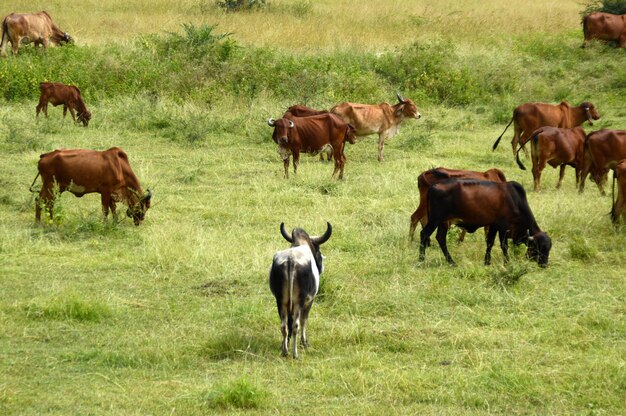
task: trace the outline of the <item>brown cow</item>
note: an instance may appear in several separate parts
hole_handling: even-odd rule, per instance
[[[621,48],[626,47],[626,14],[619,15],[600,12],[594,12],[584,17],[583,22],[584,41],[582,45],[583,48],[587,46],[591,40],[596,39],[604,41],[616,41]]]
[[[144,194],[137,178],[131,168],[126,153],[117,146],[104,151],[86,150],[82,149],[58,150],[48,153],[42,154],[38,163],[38,173],[33,184],[41,174],[42,188],[36,202],[36,222],[40,221],[42,205],[45,205],[52,219],[53,214],[52,210],[54,202],[54,190],[58,185],[58,193],[68,191],[79,197],[89,193],[100,193],[101,197],[103,216],[107,219],[109,208],[115,216],[116,202],[122,202],[128,205],[127,216],[133,218],[135,225],[139,225],[143,221],[146,212],[150,207],[152,192],[149,190]]]
[[[335,166],[332,176],[339,172],[339,179],[343,179],[343,173],[345,162],[344,147],[345,141],[355,143],[354,128],[334,114],[327,113],[306,117],[284,117],[278,120],[268,119],[268,125],[274,128],[272,139],[279,145],[278,150],[284,164],[284,177],[288,178],[289,157],[293,155],[294,174],[297,173],[297,168],[299,161],[300,153],[308,153],[312,155],[317,155],[328,145],[332,146]]]
[[[533,165],[532,171],[534,180],[534,191],[540,191],[540,179],[543,170],[547,163],[554,168],[560,166],[559,179],[556,188],[560,189],[564,177],[565,167],[569,165],[575,168],[576,186],[578,186],[580,181],[580,177],[584,164],[584,144],[586,136],[585,132],[582,127],[577,127],[569,129],[564,129],[546,126],[538,129],[534,131],[531,137],[531,157]],[[523,147],[521,145],[516,154],[516,161],[521,170],[527,170],[519,158],[519,152]]]
[[[387,103],[383,103],[376,105],[360,104],[345,102],[335,106],[330,111],[336,114],[343,118],[344,121],[354,126],[356,130],[356,136],[365,136],[376,133],[379,137],[378,152],[378,160],[383,161],[383,152],[385,140],[394,136],[398,133],[402,122],[407,119],[419,119],[421,116],[412,100],[403,98],[400,94],[397,94],[399,102],[392,106]]]
[[[71,36],[59,29],[53,22],[49,14],[45,10],[38,13],[28,14],[22,14],[12,13],[5,17],[2,23],[2,39],[0,45],[0,55],[5,55],[8,42],[11,42],[13,55],[17,55],[21,42],[32,42],[35,46],[42,45],[45,49],[50,44],[59,44],[72,41]]]
[[[293,116],[298,117],[305,117],[322,114],[329,113],[325,110],[316,110],[312,108],[302,105],[295,105],[290,107],[289,107],[283,116],[288,118]],[[333,151],[332,146],[329,145],[320,152],[320,161],[324,161],[324,153],[327,157],[326,160],[331,162]]]
[[[607,177],[608,169],[614,169],[619,161],[626,158],[626,130],[615,130],[603,129],[588,134],[585,143],[585,149],[584,166],[581,175],[579,191],[583,193],[586,176],[591,173],[593,179],[596,183],[602,195],[605,195],[604,186]]]
[[[612,198],[614,201],[612,205],[611,216],[613,223],[617,223],[620,221],[620,217],[626,221],[626,159],[619,161],[614,171],[613,184],[613,196]],[[614,192],[615,184],[616,180],[618,185],[618,192],[617,199],[615,202]]]
[[[533,132],[537,129],[544,126],[548,126],[564,128],[571,128],[579,126],[586,121],[593,125],[592,120],[598,120],[600,117],[592,103],[588,102],[583,102],[579,106],[573,107],[566,102],[562,102],[557,105],[542,103],[525,103],[515,108],[512,119],[495,142],[492,150],[496,149],[502,137],[510,125],[514,122],[514,135],[511,142],[514,158],[516,155],[517,145],[523,146],[528,140]]]
[[[417,181],[420,197],[419,204],[415,212],[411,215],[409,235],[410,241],[413,241],[416,227],[419,221],[424,228],[428,220],[427,213],[428,200],[427,197],[429,188],[434,184],[440,182],[453,178],[460,179],[471,179],[501,182],[506,182],[506,178],[504,174],[501,170],[494,168],[481,172],[466,170],[449,169],[440,167],[422,172],[418,177]],[[462,241],[465,235],[464,230],[458,240]]]
[[[63,117],[65,118],[68,108],[75,123],[77,120],[74,111],[76,108],[79,123],[81,121],[86,128],[91,118],[91,114],[87,109],[82,98],[80,91],[76,86],[59,83],[43,82],[40,85],[40,97],[39,102],[36,108],[36,117],[38,117],[41,110],[43,109],[45,116],[48,117],[48,103],[52,103],[53,107],[63,104]]]
[[[432,185],[428,191],[428,222],[420,233],[420,261],[424,260],[427,242],[431,234],[437,229],[436,238],[445,257],[449,264],[455,265],[447,249],[446,237],[451,221],[471,233],[482,227],[490,227],[487,236],[487,247],[484,259],[485,266],[490,264],[492,247],[497,233],[499,236],[500,244],[506,264],[508,260],[508,236],[513,239],[514,244],[524,244],[528,245],[527,256],[543,267],[547,266],[551,245],[551,241],[547,234],[540,229],[528,204],[524,188],[517,182],[499,182],[456,179],[451,179]]]

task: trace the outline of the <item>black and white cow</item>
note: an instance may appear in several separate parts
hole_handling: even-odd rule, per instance
[[[303,347],[307,348],[306,325],[310,309],[319,288],[319,278],[323,270],[322,257],[319,246],[327,241],[332,233],[332,226],[328,222],[326,232],[320,237],[309,236],[302,228],[294,228],[290,236],[285,230],[284,223],[280,223],[280,230],[283,237],[292,244],[291,248],[277,252],[274,256],[269,275],[269,286],[276,299],[277,308],[281,322],[282,344],[282,355],[287,357],[289,340],[293,337],[292,352],[293,358],[297,358],[297,344],[296,340],[299,328],[301,328],[301,342]]]

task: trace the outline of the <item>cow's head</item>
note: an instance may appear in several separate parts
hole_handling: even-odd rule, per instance
[[[135,226],[139,225],[145,218],[145,214],[150,207],[152,195],[152,192],[149,188],[144,195],[140,195],[135,191],[133,189],[129,188],[136,197],[136,202],[130,203],[126,213],[128,217],[133,219]]]
[[[270,127],[274,127],[274,131],[272,137],[275,142],[280,145],[286,145],[289,140],[289,130],[295,127],[294,122],[288,119],[283,118],[276,120],[270,118],[267,123]]]
[[[527,243],[528,247],[526,255],[529,259],[536,261],[541,267],[545,267],[548,265],[549,255],[551,249],[552,243],[550,237],[544,232],[538,232],[532,236],[528,235]]]
[[[422,117],[413,101],[409,99],[404,99],[398,92],[397,96],[399,103],[394,106],[394,114],[399,118],[413,118],[418,119]]]
[[[579,106],[582,107],[585,112],[585,114],[590,125],[594,125],[592,120],[596,120],[600,119],[600,116],[597,111],[594,105],[590,102],[584,102]]]
[[[315,260],[320,274],[323,272],[323,257],[320,251],[319,246],[327,241],[330,237],[332,233],[332,225],[327,221],[327,229],[322,236],[309,236],[302,228],[293,228],[291,235],[288,235],[284,227],[284,223],[281,223],[280,230],[283,237],[294,247],[304,245],[308,245],[310,248]]]
[[[346,132],[345,141],[347,141],[352,144],[356,144],[356,129],[352,124],[348,124]]]
[[[87,127],[91,118],[91,114],[88,110],[84,110],[83,112],[77,114],[77,118],[78,122],[82,122],[85,128],[86,127]]]
[[[64,32],[62,37],[61,40],[62,41],[68,43],[73,43],[74,40],[73,39],[67,32]]]

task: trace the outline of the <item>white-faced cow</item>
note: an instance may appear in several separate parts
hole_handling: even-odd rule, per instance
[[[353,127],[334,114],[327,113],[306,117],[284,117],[277,120],[269,119],[267,124],[274,128],[272,139],[279,145],[278,150],[284,164],[284,177],[288,178],[289,159],[293,154],[293,162],[294,174],[297,173],[300,153],[305,153],[316,155],[325,150],[328,146],[332,146],[335,163],[335,168],[332,174],[333,178],[339,171],[339,179],[343,179],[343,172],[346,159],[344,153],[345,140],[353,144],[355,140]]]
[[[128,207],[126,214],[138,225],[144,220],[146,211],[150,208],[152,193],[150,189],[144,194],[137,178],[132,170],[126,153],[117,146],[104,151],[86,150],[82,149],[64,150],[58,150],[48,153],[42,154],[38,163],[38,173],[33,183],[41,176],[42,180],[42,188],[36,202],[36,222],[40,221],[42,205],[45,205],[52,219],[55,187],[58,187],[58,193],[68,191],[78,197],[91,193],[101,193],[102,212],[106,220],[109,210],[115,215],[116,202],[124,202]]]
[[[76,86],[59,83],[43,82],[40,85],[40,99],[36,109],[36,118],[42,110],[47,118],[48,116],[48,104],[50,103],[54,106],[63,105],[63,117],[65,118],[68,108],[75,123],[78,116],[78,122],[82,122],[86,128],[91,118],[91,114],[87,109],[81,95],[80,90]]]
[[[29,14],[22,14],[12,13],[5,17],[2,23],[2,39],[0,45],[0,55],[5,55],[8,42],[11,42],[13,55],[17,54],[21,43],[32,43],[36,46],[41,44],[45,49],[50,44],[60,44],[73,41],[71,36],[59,29],[53,22],[49,14],[42,10],[41,12]]]
[[[560,166],[559,179],[556,188],[560,189],[564,177],[565,167],[569,165],[575,168],[576,185],[579,185],[580,177],[584,164],[584,144],[586,136],[585,132],[582,127],[576,127],[571,129],[550,127],[546,126],[538,129],[534,131],[530,139],[531,145],[532,170],[534,181],[534,190],[539,192],[541,175],[547,163],[554,168]],[[519,158],[519,152],[524,146],[520,146],[516,153],[516,161],[521,170],[527,170]]]
[[[589,133],[585,141],[585,151],[584,166],[581,175],[579,187],[579,191],[583,193],[586,177],[590,172],[602,195],[605,195],[604,187],[609,169],[615,169],[618,162],[626,158],[626,130],[618,130],[602,129],[597,131]]]
[[[611,213],[612,222],[616,223],[620,222],[620,218],[626,221],[626,159],[619,161],[614,171],[613,184],[613,194],[612,198],[613,202]],[[617,200],[615,200],[615,182],[617,182],[618,191]]]
[[[280,223],[280,231],[283,237],[291,244],[291,248],[277,252],[274,256],[269,275],[269,286],[275,298],[279,316],[281,321],[282,345],[282,356],[288,356],[288,341],[292,340],[292,357],[297,359],[297,335],[301,329],[301,344],[305,349],[308,345],[308,340],[306,334],[306,326],[310,310],[319,288],[321,274],[323,270],[323,257],[320,251],[320,245],[326,242],[332,234],[332,226],[328,222],[326,232],[320,237],[310,237],[302,228],[294,228],[290,236],[285,230],[284,223]]]
[[[416,106],[412,100],[403,98],[400,94],[396,94],[399,102],[393,106],[387,103],[383,103],[376,105],[360,104],[345,102],[335,106],[330,111],[336,114],[343,118],[343,120],[355,127],[357,137],[362,137],[377,133],[379,137],[378,150],[378,160],[382,162],[385,140],[394,136],[399,132],[401,124],[408,119],[419,119],[421,116]]]
[[[437,229],[436,238],[448,263],[455,265],[447,249],[446,236],[451,222],[465,229],[469,232],[473,232],[482,227],[489,227],[487,238],[487,247],[484,260],[485,265],[490,264],[492,247],[497,233],[506,264],[508,260],[508,248],[507,233],[510,231],[514,244],[524,244],[528,245],[527,256],[543,267],[547,266],[552,241],[538,226],[529,205],[523,187],[517,182],[498,182],[455,179],[450,179],[431,186],[428,191],[428,222],[421,232],[420,251],[420,261],[424,260],[427,242],[431,234]]]

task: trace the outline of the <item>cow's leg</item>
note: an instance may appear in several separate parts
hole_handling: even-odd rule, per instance
[[[515,121],[514,124],[514,135],[511,142],[513,154],[514,158],[516,156],[516,152],[518,144],[520,140],[520,134],[522,133],[521,129]]]
[[[410,223],[409,236],[409,240],[412,241],[414,240],[414,235],[418,222],[424,217],[424,213],[425,209],[423,208],[421,202],[420,204],[416,210],[411,216]],[[422,228],[423,228],[425,224],[423,222],[422,224]]]
[[[583,166],[580,173],[579,186],[579,193],[583,193],[585,184],[586,179],[590,172],[593,166],[593,162],[591,161],[590,157],[585,157],[584,160]]]
[[[381,133],[382,134],[379,134],[378,153],[378,158],[379,162],[382,162],[384,158],[383,153],[386,136]]]
[[[560,164],[559,179],[556,188],[559,189],[562,185],[563,180],[565,172],[565,169],[567,165],[563,164],[561,166]]]
[[[499,227],[498,233],[501,249],[503,253],[504,259],[504,263],[507,264],[509,260],[508,247],[507,233],[507,229],[508,227],[504,225],[504,226],[497,227],[498,229]],[[496,228],[496,227],[492,227],[492,228]]]
[[[448,226],[447,222],[443,221],[445,222],[441,222],[437,230],[436,238],[440,246],[442,252],[445,258],[450,265],[455,265],[455,263],[452,259],[447,248],[447,234],[449,226]]]
[[[44,205],[48,213],[51,220],[53,219],[53,210],[54,196],[52,192],[52,184],[48,183],[42,183],[42,188],[40,192],[39,196],[36,200],[36,222],[40,222],[42,205]]]
[[[602,196],[605,196],[606,194],[604,189],[604,185],[607,179],[608,175],[608,169],[601,169],[603,170],[599,170],[596,172],[592,172],[592,174],[600,192]]]
[[[540,191],[540,180],[542,172],[545,167],[545,161],[543,162],[539,160],[535,163],[533,163],[532,171],[534,183],[534,190],[536,191]]]
[[[462,229],[458,239],[457,241],[458,243],[462,243],[463,242],[465,237],[467,233],[468,232],[464,229]]]
[[[295,149],[297,150],[293,150],[293,161],[294,175],[298,174],[297,173],[297,170],[299,163],[300,152],[299,149]]]
[[[36,117],[37,119],[42,109],[44,109],[46,106],[46,100],[41,96],[38,104],[36,107]],[[45,112],[47,118],[47,111],[46,111]],[[47,107],[46,109],[47,110]]]
[[[332,175],[333,179],[338,171],[339,175],[338,179],[341,180],[343,179],[343,174],[346,157],[343,153],[343,145],[340,146],[333,146],[334,150],[334,154],[335,164],[334,170]]]
[[[420,234],[420,249],[419,260],[424,262],[425,256],[425,250],[428,244],[430,237],[434,231],[437,227],[437,223],[430,218],[426,226],[422,230]]]
[[[301,311],[300,305],[294,304],[293,317],[291,329],[291,334],[293,338],[292,341],[292,355],[294,359],[298,359],[297,344],[297,335],[300,329]]]
[[[71,105],[68,107],[71,115],[73,119],[74,123],[76,123],[76,118],[74,109]]]
[[[278,313],[280,318],[281,324],[282,343],[281,352],[282,356],[288,356],[288,339],[289,341],[288,332],[288,308],[286,304],[283,304],[277,300],[277,305]]]
[[[102,192],[101,195],[101,200],[103,216],[105,221],[108,219],[108,213],[112,202],[113,203],[114,203],[112,199],[111,194],[106,192]]]
[[[306,330],[308,319],[309,313],[312,305],[312,301],[311,303],[305,306],[302,310],[302,315],[301,344],[303,348],[308,348],[308,339],[306,334]]]
[[[484,260],[484,264],[486,265],[490,265],[491,259],[491,251],[494,244],[496,235],[498,231],[498,228],[494,226],[490,227],[489,226],[489,231],[487,233],[486,244],[486,251]]]
[[[289,178],[288,169],[289,171],[289,163],[290,161],[288,156],[286,159],[283,159],[284,169],[284,178],[287,179]]]

